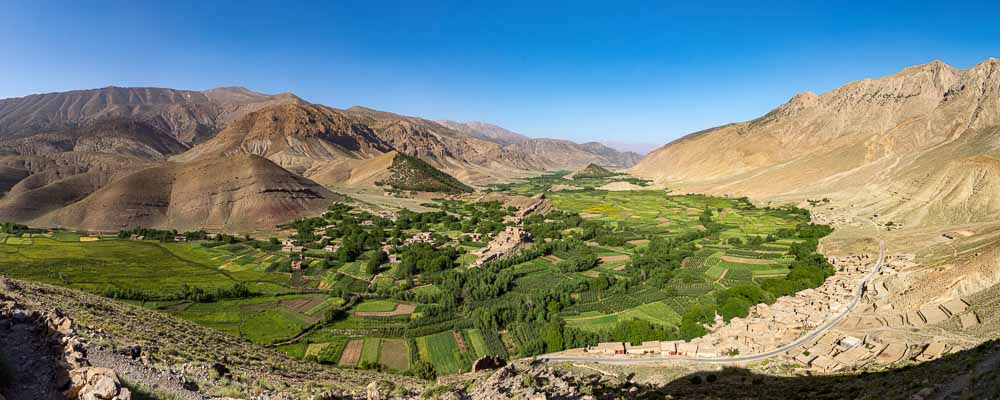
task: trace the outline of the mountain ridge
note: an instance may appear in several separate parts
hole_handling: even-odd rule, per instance
[[[592,163],[622,167],[631,167],[641,159],[641,155],[628,151],[620,151],[599,142],[578,143],[564,139],[540,138],[531,138],[496,125],[478,121],[460,122],[442,120],[438,122],[453,129],[499,144],[506,150],[523,155],[528,163],[537,168],[547,170],[575,170]]]
[[[397,182],[404,187],[434,187],[452,191],[468,191],[466,184],[490,183],[555,169],[574,169],[592,162],[608,165],[631,165],[639,157],[631,153],[621,153],[597,143],[579,144],[559,139],[530,139],[505,145],[426,119],[358,106],[343,110],[308,102],[291,93],[263,94],[241,87],[220,87],[201,91],[146,87],[111,87],[39,94],[0,100],[0,182],[7,193],[0,201],[0,216],[10,221],[74,228],[106,230],[143,224],[180,228],[209,226],[224,229],[260,229],[275,221],[255,225],[250,221],[220,222],[218,215],[228,215],[235,210],[197,211],[203,221],[181,218],[174,211],[186,207],[193,212],[208,206],[192,206],[188,197],[169,195],[138,180],[159,182],[163,188],[174,187],[178,176],[198,182],[229,178],[258,180],[262,186],[279,185],[291,178],[275,168],[301,178],[303,187],[352,185],[371,186],[386,182],[394,168],[410,171],[419,185]],[[297,192],[285,192],[266,215],[295,217],[320,208],[309,202],[303,202]],[[189,164],[251,171],[249,176],[227,172],[217,177],[199,175],[184,167]],[[408,163],[386,162],[394,152],[419,159]],[[507,130],[494,125],[472,124],[479,129]],[[260,167],[256,156],[267,160],[273,167]],[[233,159],[251,163],[240,168]],[[215,184],[225,187],[228,181]]]
[[[854,81],[820,95],[802,92],[759,118],[696,132],[678,139],[649,154],[629,172],[681,189],[769,198],[841,197],[844,201],[869,204],[872,211],[890,212],[887,216],[912,224],[943,224],[981,221],[1000,215],[1000,210],[990,198],[1000,186],[990,158],[971,163],[977,157],[995,154],[1000,144],[995,138],[1000,119],[1000,62],[993,58],[961,71],[939,61],[910,67],[890,75]],[[981,214],[959,212],[964,207],[978,208]]]

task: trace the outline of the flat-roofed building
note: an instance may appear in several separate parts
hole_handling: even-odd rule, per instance
[[[592,348],[595,353],[608,355],[625,354],[626,350],[624,342],[603,342]]]
[[[661,355],[667,356],[672,355],[677,355],[677,345],[678,341],[660,341],[660,349]]]
[[[849,350],[837,354],[833,359],[841,364],[851,366],[856,365],[869,356],[870,354],[866,348],[862,346],[854,347]]]
[[[817,356],[811,361],[810,366],[826,371],[832,371],[838,368],[839,364],[831,358],[827,356],[823,355],[824,356]]]
[[[951,315],[957,315],[963,312],[968,308],[968,304],[960,298],[956,298],[942,304],[942,307]]]
[[[639,345],[632,345],[626,344],[626,353],[636,355],[655,354],[659,353],[661,349],[659,341],[650,341],[648,342],[644,342]]]
[[[853,336],[847,336],[839,340],[840,344],[846,348],[850,349],[861,345],[863,340]]]
[[[966,329],[978,325],[980,322],[978,316],[973,312],[969,312],[960,316],[960,322],[963,329]]]
[[[678,355],[689,356],[695,356],[697,353],[699,347],[697,343],[689,342],[681,342],[676,345]]]
[[[950,317],[937,305],[925,305],[919,309],[919,314],[923,317],[927,324],[931,325],[946,321]]]

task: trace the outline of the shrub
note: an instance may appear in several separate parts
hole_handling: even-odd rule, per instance
[[[412,369],[413,374],[418,377],[422,379],[429,380],[433,380],[437,378],[437,373],[434,367],[430,362],[423,360],[417,360]]]

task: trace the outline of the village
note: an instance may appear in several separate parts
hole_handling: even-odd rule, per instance
[[[389,235],[382,238],[378,250],[386,255],[386,261],[390,266],[399,262],[401,251],[408,246],[419,244],[438,246],[452,246],[466,251],[471,257],[466,266],[477,267],[487,262],[506,257],[523,249],[531,242],[531,235],[517,225],[527,215],[539,209],[544,200],[536,199],[521,208],[515,208],[490,221],[490,228],[472,225],[458,231],[441,225],[465,218],[459,214],[445,214],[453,220],[443,220],[428,224],[414,224],[425,229],[410,228],[404,229],[397,235]],[[280,240],[280,252],[291,258],[290,271],[299,271],[307,268],[314,261],[326,258],[334,258],[345,244],[342,235],[335,237],[333,232],[354,225],[363,230],[389,230],[397,227],[398,211],[386,210],[352,209],[345,214],[340,214],[323,225],[313,228],[310,236],[290,229],[289,236]],[[445,199],[455,202],[462,202],[458,196],[452,196]],[[332,218],[334,214],[328,213],[321,218]]]
[[[887,256],[886,264],[863,295],[861,304],[842,321],[814,340],[808,341],[776,356],[776,360],[797,370],[824,372],[838,372],[883,367],[910,361],[921,362],[929,361],[966,348],[960,340],[925,340],[901,334],[911,328],[940,324],[951,319],[956,319],[963,330],[979,325],[979,317],[969,310],[969,301],[959,298],[924,305],[913,311],[897,312],[887,300],[892,280],[898,269],[913,265],[913,255]],[[718,316],[708,335],[688,341],[648,341],[635,345],[625,342],[605,342],[589,348],[568,350],[560,355],[582,355],[598,357],[624,356],[638,360],[656,357],[658,361],[675,357],[680,361],[695,361],[699,358],[713,360],[772,352],[806,335],[843,310],[855,295],[860,281],[870,270],[875,260],[871,254],[829,259],[839,270],[820,287],[799,292],[795,295],[781,298],[771,305],[761,304],[752,307],[748,318],[734,318],[727,323]]]

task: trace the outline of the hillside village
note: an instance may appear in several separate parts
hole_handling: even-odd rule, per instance
[[[806,289],[792,296],[780,298],[774,304],[759,304],[751,307],[748,317],[724,321],[719,315],[707,335],[688,341],[647,341],[635,344],[626,342],[604,342],[591,347],[569,350],[556,356],[592,356],[596,357],[629,356],[639,359],[658,356],[657,361],[668,362],[673,358],[682,363],[691,359],[722,359],[776,352],[776,365],[786,365],[797,371],[810,371],[820,373],[839,373],[862,370],[881,370],[899,364],[926,362],[967,349],[974,342],[960,336],[946,335],[932,337],[910,334],[913,328],[940,326],[952,320],[958,331],[966,331],[980,324],[980,317],[970,309],[970,299],[958,298],[923,305],[910,311],[899,311],[888,301],[892,283],[899,272],[916,266],[912,255],[889,255],[861,297],[859,306],[848,313],[847,307],[857,295],[863,277],[868,276],[878,261],[877,255],[863,254],[841,258],[831,257],[830,261],[838,272],[815,289]],[[830,321],[836,321],[832,328],[809,340],[800,340]],[[792,343],[802,343],[790,348]]]

